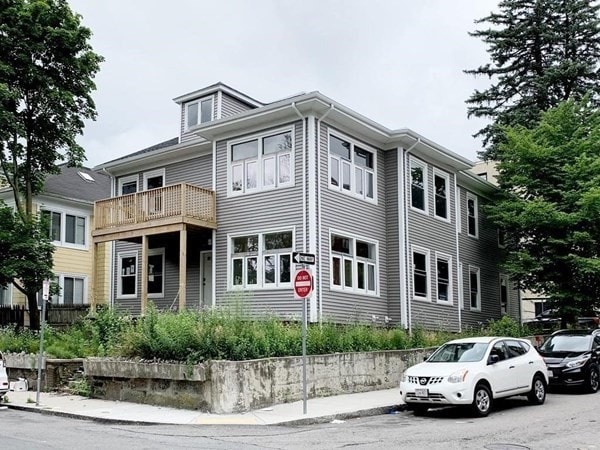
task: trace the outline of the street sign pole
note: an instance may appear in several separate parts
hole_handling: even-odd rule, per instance
[[[306,351],[307,329],[307,302],[304,298],[303,302],[302,335],[302,359],[303,381],[303,414],[306,415],[307,413],[307,370]]]
[[[49,298],[50,283],[48,279],[43,281],[42,298],[42,305],[41,318],[40,325],[41,323],[40,338],[40,346],[38,358],[37,384],[36,397],[36,406],[39,406],[40,395],[41,385],[42,367],[43,359],[43,352],[44,334],[45,322],[46,302]]]
[[[294,298],[303,301],[302,312],[302,367],[303,389],[303,413],[307,415],[307,386],[306,351],[307,329],[307,300],[312,293],[314,284],[313,276],[311,270],[306,267],[306,264],[311,264],[311,255],[314,261],[314,256],[309,254],[295,254],[295,260],[297,262],[296,256],[299,255],[307,260],[297,265],[293,283],[294,293]]]

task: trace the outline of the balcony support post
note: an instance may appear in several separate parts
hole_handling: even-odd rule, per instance
[[[145,315],[147,310],[148,304],[148,260],[147,262],[148,254],[148,237],[145,233],[142,237],[141,262],[141,316]]]
[[[186,292],[187,278],[186,280],[187,272],[187,229],[184,223],[180,232],[180,244],[179,267],[179,311],[183,311],[186,306]]]

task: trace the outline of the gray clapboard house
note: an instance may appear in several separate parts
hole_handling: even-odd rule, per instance
[[[287,319],[300,317],[303,303],[293,297],[294,250],[316,255],[314,291],[307,303],[311,322],[367,320],[456,331],[507,314],[516,316],[518,308],[516,292],[497,267],[501,250],[495,229],[487,224],[481,209],[495,187],[469,172],[473,163],[409,129],[391,130],[315,91],[264,104],[221,83],[173,99],[181,108],[179,137],[97,166],[113,178],[113,197],[96,202],[94,243],[112,242],[114,259],[110,302],[135,314],[144,313],[150,300],[160,309],[207,308],[242,300],[251,314],[273,313]]]

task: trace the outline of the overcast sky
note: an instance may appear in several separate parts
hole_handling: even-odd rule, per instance
[[[485,88],[489,81],[464,74],[462,70],[487,63],[489,59],[482,41],[467,35],[476,28],[474,21],[497,9],[498,0],[110,0],[69,0],[73,10],[83,16],[83,24],[93,30],[92,47],[106,59],[96,80],[97,90],[94,95],[98,112],[97,121],[88,123],[81,139],[90,167],[179,135],[179,111],[173,98],[220,81],[260,101],[269,102],[301,92],[317,91],[391,129],[409,128],[473,161],[482,143],[471,136],[486,122],[467,118],[465,101],[475,88]]]

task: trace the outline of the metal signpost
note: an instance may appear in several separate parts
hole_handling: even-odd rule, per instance
[[[302,264],[301,268],[296,269],[293,281],[294,295],[295,299],[303,300],[302,335],[302,360],[303,382],[303,414],[307,414],[307,387],[306,364],[306,349],[307,327],[307,300],[312,293],[314,286],[314,280],[312,271],[305,266],[315,264],[315,255],[311,254],[294,252],[292,258],[296,264]]]
[[[40,393],[41,385],[41,376],[43,357],[43,348],[44,336],[45,320],[46,302],[49,298],[50,284],[50,280],[43,280],[42,299],[42,305],[41,318],[40,325],[41,323],[40,340],[40,348],[38,358],[37,390],[36,393],[36,406],[39,406]]]

